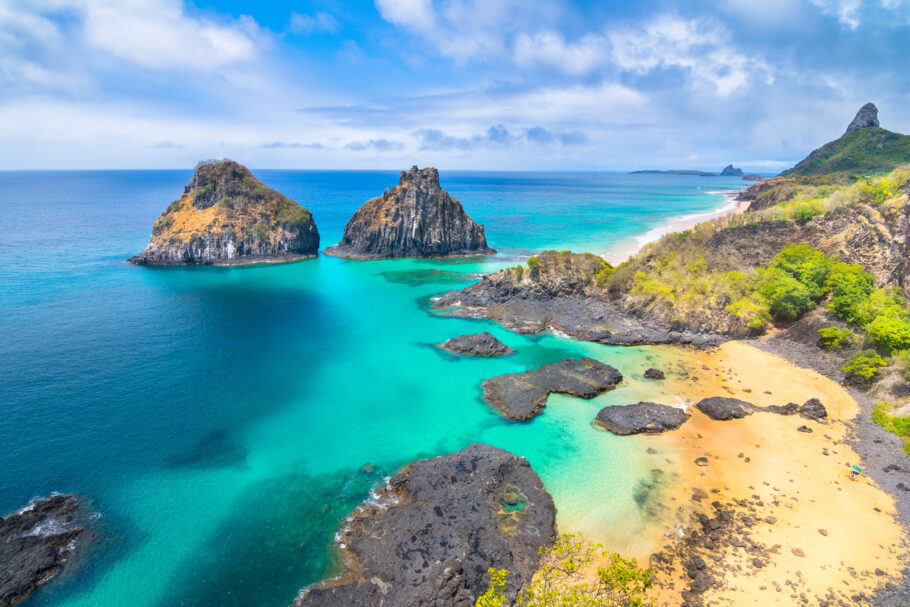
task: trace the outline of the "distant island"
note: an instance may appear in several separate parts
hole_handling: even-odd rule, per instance
[[[719,173],[709,172],[691,169],[657,170],[652,169],[631,171],[629,174],[654,174],[681,175],[705,177],[730,176],[740,176],[743,180],[752,181],[761,181],[764,177],[758,174],[744,174],[742,170],[730,164]]]

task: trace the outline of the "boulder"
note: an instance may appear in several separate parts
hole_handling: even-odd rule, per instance
[[[41,585],[52,579],[62,571],[67,560],[77,547],[77,542],[86,530],[80,523],[82,517],[80,496],[74,494],[44,497],[0,519],[0,607],[7,607],[21,602]]]
[[[290,261],[317,256],[319,244],[319,234],[310,212],[296,202],[267,187],[245,167],[231,160],[200,162],[180,198],[169,206],[154,223],[149,244],[143,252],[127,261],[143,265],[219,264],[224,265]]]
[[[449,339],[437,347],[457,353],[478,356],[501,356],[515,353],[514,349],[506,345],[494,336],[487,332],[482,332],[484,333],[464,335]]]
[[[399,184],[379,197],[369,200],[358,209],[347,223],[341,242],[324,250],[326,254],[352,259],[433,258],[496,254],[495,250],[487,246],[483,226],[474,222],[464,210],[461,203],[440,187],[438,169],[413,166],[408,172],[401,171]]]
[[[519,587],[530,580],[539,563],[540,549],[555,542],[555,509],[552,499],[526,460],[489,445],[475,443],[463,450],[445,456],[414,462],[395,475],[377,502],[366,502],[354,513],[338,536],[349,562],[349,572],[332,581],[303,590],[295,602],[295,607],[376,607],[383,606],[472,607],[489,584],[488,567],[509,570],[509,594],[513,599]]]
[[[736,419],[740,419],[752,414],[757,408],[750,403],[738,399],[727,397],[710,397],[702,400],[695,404],[695,407],[712,419],[716,420],[725,421]]]
[[[595,419],[595,425],[600,426],[615,434],[622,435],[627,435],[643,433],[660,433],[678,428],[689,419],[689,415],[683,409],[651,402],[641,402],[623,406],[608,406],[600,410]]]
[[[655,368],[648,368],[644,373],[644,377],[648,379],[662,380],[666,378],[664,372]]]
[[[531,370],[520,373],[506,374],[487,379],[483,383],[484,396],[488,403],[498,408],[504,416],[510,419],[521,421],[529,420],[542,412],[549,393],[560,393],[589,399],[615,387],[622,379],[621,373],[611,366],[587,357],[579,360],[566,359]]]
[[[827,418],[827,411],[823,404],[816,398],[812,398],[799,407],[798,413],[802,418],[818,421]]]
[[[858,129],[872,127],[879,127],[880,125],[877,115],[877,108],[874,104],[870,102],[861,107],[854,118],[848,126],[844,134],[846,134]]]

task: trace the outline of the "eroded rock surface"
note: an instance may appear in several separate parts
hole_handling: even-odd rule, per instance
[[[77,542],[86,529],[79,523],[82,517],[79,495],[74,494],[52,496],[36,500],[27,506],[0,519],[0,607],[7,607],[21,602],[41,585],[52,579],[61,572],[67,559],[76,548]]]
[[[531,370],[520,373],[506,374],[487,379],[483,383],[484,396],[487,402],[499,409],[506,418],[521,421],[528,420],[541,413],[546,404],[549,393],[560,393],[589,399],[615,387],[622,379],[622,374],[613,367],[587,357],[579,360],[566,359]]]
[[[506,345],[494,336],[487,332],[476,334],[472,334],[459,336],[448,340],[439,345],[440,348],[460,354],[464,354],[478,356],[501,356],[515,353],[514,349]]]
[[[694,406],[713,420],[727,421],[733,419],[741,419],[753,413],[757,408],[750,403],[735,398],[725,397],[710,397],[701,400]]]
[[[605,407],[597,414],[594,424],[621,436],[644,433],[660,433],[678,428],[690,418],[684,409],[650,402],[641,402],[623,406],[611,406]]]
[[[477,597],[488,588],[488,567],[509,569],[511,596],[530,579],[538,565],[540,546],[550,546],[555,539],[555,510],[553,501],[526,460],[489,445],[476,443],[463,450],[445,456],[414,462],[392,477],[388,490],[380,498],[380,504],[365,503],[352,517],[340,534],[350,565],[350,572],[338,580],[304,590],[295,602],[295,607],[379,607],[473,607]]]
[[[354,259],[429,258],[496,254],[495,250],[487,246],[483,226],[473,221],[464,210],[461,203],[440,187],[438,169],[432,168],[419,169],[414,165],[409,171],[401,173],[399,184],[379,197],[371,199],[362,205],[347,222],[342,239],[339,243],[326,249],[325,254]]]
[[[152,265],[231,264],[289,261],[316,256],[319,245],[319,234],[310,212],[296,202],[267,187],[245,167],[231,160],[200,162],[180,199],[171,204],[155,221],[148,247],[140,254],[129,259],[131,263]]]

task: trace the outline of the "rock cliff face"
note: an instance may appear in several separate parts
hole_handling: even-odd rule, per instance
[[[52,579],[61,572],[67,559],[76,548],[77,540],[86,530],[77,522],[80,517],[80,499],[75,493],[42,498],[17,511],[0,518],[0,607],[8,607],[22,601],[41,585]]]
[[[484,593],[489,582],[488,567],[509,569],[510,596],[531,578],[539,563],[539,549],[555,541],[555,509],[552,499],[526,460],[489,445],[475,443],[462,451],[409,464],[390,480],[389,486],[376,503],[367,502],[353,514],[339,536],[348,559],[349,573],[328,583],[303,590],[295,603],[295,607],[383,607],[473,607],[478,596]]]
[[[722,176],[744,176],[742,169],[736,168],[731,164],[723,169],[720,174]]]
[[[325,254],[354,259],[431,258],[494,254],[497,252],[487,246],[483,226],[476,223],[466,214],[460,202],[440,187],[438,171],[434,168],[418,169],[415,165],[407,172],[401,172],[399,185],[362,205],[347,223],[341,242],[326,249]]]
[[[316,256],[319,244],[319,234],[310,212],[302,206],[263,184],[245,167],[233,161],[201,162],[180,199],[171,204],[155,221],[149,246],[139,255],[130,259],[131,263],[155,265],[215,264],[236,264],[287,261]]]
[[[858,112],[853,120],[846,129],[845,134],[849,133],[857,129],[872,127],[879,127],[880,125],[877,115],[878,110],[874,104],[870,102],[864,105]]]

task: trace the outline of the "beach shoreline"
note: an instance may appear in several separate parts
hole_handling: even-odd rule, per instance
[[[663,224],[640,235],[631,237],[619,243],[601,255],[605,260],[614,265],[624,262],[639,252],[647,245],[658,240],[668,234],[689,229],[700,223],[732,214],[741,214],[748,208],[748,202],[737,201],[740,190],[724,190],[717,193],[723,196],[723,203],[713,210],[672,217]]]

